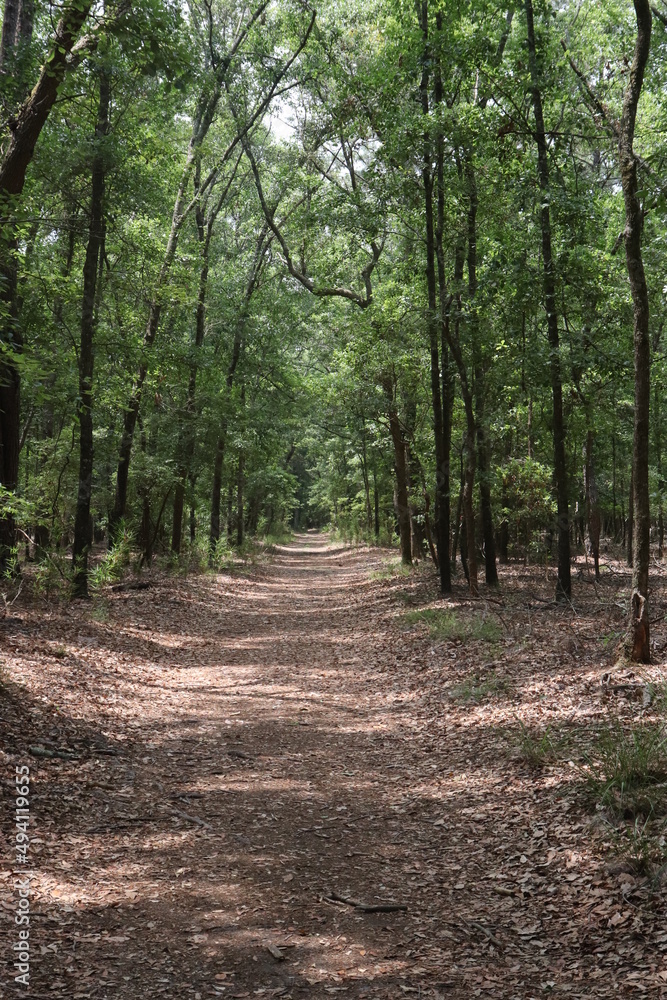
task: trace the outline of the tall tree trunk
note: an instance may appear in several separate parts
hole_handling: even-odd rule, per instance
[[[474,362],[475,412],[477,463],[479,478],[480,502],[485,561],[485,578],[488,585],[496,585],[498,581],[489,473],[489,458],[485,427],[485,374],[481,351],[475,300],[477,291],[477,250],[476,225],[478,201],[476,179],[471,154],[466,151],[466,172],[469,200],[468,223],[468,288],[470,304],[470,333]]]
[[[446,288],[442,245],[444,220],[444,183],[443,179],[444,143],[441,128],[437,131],[435,139],[438,209],[437,224],[434,215],[434,182],[429,94],[431,58],[428,19],[428,0],[422,0],[419,16],[423,47],[423,63],[420,92],[424,120],[422,174],[426,227],[427,325],[430,353],[431,399],[436,463],[435,508],[437,559],[441,593],[451,593],[451,568],[449,552],[450,494],[449,452],[451,442],[450,401],[443,394],[441,375],[445,378],[447,359],[445,351],[440,357],[440,342],[445,309]],[[437,59],[434,82],[434,101],[438,106],[443,100],[440,64]],[[442,15],[436,15],[436,27],[439,33],[442,27]],[[440,294],[440,309],[438,310],[438,289]],[[438,273],[436,280],[436,256]]]
[[[10,71],[12,62],[16,49],[21,6],[20,0],[5,0],[2,28],[2,34],[0,42],[0,71],[5,72]]]
[[[88,597],[88,557],[92,539],[91,503],[94,449],[92,408],[93,402],[94,338],[96,323],[96,303],[98,282],[101,277],[99,267],[103,252],[105,231],[104,210],[106,159],[104,141],[108,133],[111,88],[108,70],[101,65],[99,71],[99,97],[98,114],[95,132],[95,150],[92,163],[89,234],[84,263],[79,362],[79,395],[77,410],[80,431],[79,450],[79,473],[72,560],[73,568],[73,595],[82,598]]]
[[[637,163],[633,148],[637,108],[643,83],[644,73],[649,54],[652,20],[651,8],[648,0],[634,0],[637,28],[635,51],[624,96],[623,109],[618,132],[619,161],[625,208],[625,225],[624,236],[627,268],[634,309],[634,354],[635,400],[633,452],[634,518],[634,557],[628,642],[632,661],[650,662],[650,644],[648,598],[650,547],[649,459],[650,377],[649,299],[641,249],[643,214],[638,194]]]
[[[556,591],[557,600],[569,599],[571,592],[569,509],[567,471],[565,449],[565,426],[563,412],[562,385],[555,277],[551,237],[549,161],[536,48],[532,0],[525,0],[529,60],[533,108],[536,128],[535,134],[538,156],[538,177],[541,200],[541,222],[544,296],[550,352],[550,370],[553,406],[554,475],[557,499],[558,535],[558,575]]]

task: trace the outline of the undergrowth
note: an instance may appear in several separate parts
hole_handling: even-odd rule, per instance
[[[582,772],[588,793],[596,801],[627,819],[646,818],[657,813],[665,814],[667,803],[667,729],[663,723],[644,723],[628,727],[623,727],[617,719],[599,731],[596,740],[583,755]]]
[[[511,693],[511,686],[508,680],[494,672],[494,670],[483,674],[476,673],[448,689],[448,695],[453,700],[464,703],[468,702],[479,703],[493,696]]]
[[[435,609],[423,609],[405,613],[403,619],[406,624],[427,624],[431,638],[442,640],[465,641],[470,639],[492,643],[497,643],[502,638],[503,632],[502,627],[496,622],[484,616],[465,618],[453,610]]]
[[[533,768],[538,769],[557,762],[568,744],[567,740],[563,735],[559,735],[550,724],[544,730],[537,732],[529,727],[521,720],[517,718],[518,730],[509,735],[510,743],[515,747],[518,757]]]
[[[667,868],[667,725],[663,722],[645,722],[624,726],[619,719],[613,719],[592,735],[585,750],[577,754],[578,760],[575,764],[582,780],[585,797],[604,818],[612,850],[634,874],[656,878]],[[518,727],[505,735],[520,759],[536,769],[572,760],[573,749],[571,736],[558,732],[551,724],[539,732],[517,719]]]
[[[372,572],[368,575],[371,580],[378,581],[390,580],[399,577],[407,577],[411,575],[413,571],[413,566],[402,563],[399,559],[396,559],[385,562],[381,569]]]

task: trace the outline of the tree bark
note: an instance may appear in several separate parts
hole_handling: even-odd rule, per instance
[[[593,432],[590,428],[586,435],[584,472],[588,534],[590,550],[594,560],[595,576],[596,581],[600,579],[599,559],[601,521],[593,455]]]
[[[408,472],[406,458],[406,447],[395,401],[392,382],[388,377],[383,384],[387,401],[389,423],[394,452],[395,490],[394,499],[396,516],[399,530],[401,561],[408,566],[412,563],[411,532],[410,512],[408,492]]]
[[[627,553],[627,563],[629,567],[633,567],[634,563],[634,499],[635,495],[634,486],[634,468],[631,472],[628,505],[628,513],[626,533]]]
[[[638,194],[637,163],[633,148],[637,109],[650,48],[652,18],[649,0],[634,0],[637,28],[635,51],[624,96],[622,114],[618,134],[619,161],[625,208],[625,226],[624,237],[627,268],[633,303],[635,400],[633,450],[634,527],[632,592],[628,642],[631,659],[636,662],[650,662],[649,604],[650,518],[649,484],[650,381],[649,297],[642,256],[643,213]]]
[[[496,585],[498,581],[489,473],[489,460],[485,426],[485,373],[482,359],[475,300],[477,291],[477,252],[476,223],[478,202],[476,180],[471,154],[466,151],[466,171],[469,199],[468,224],[468,287],[470,306],[470,333],[474,362],[475,412],[475,422],[478,472],[485,561],[485,578],[488,585]]]
[[[20,0],[5,0],[2,28],[2,34],[0,42],[0,71],[7,73],[11,68],[10,64],[16,50],[21,5]]]
[[[93,403],[94,339],[96,323],[96,304],[100,261],[103,251],[105,232],[104,203],[105,193],[105,159],[104,140],[108,133],[111,92],[109,74],[102,65],[99,71],[99,97],[98,114],[95,132],[95,150],[92,163],[89,233],[84,264],[79,361],[79,398],[77,404],[77,415],[79,423],[79,473],[72,559],[73,571],[73,596],[81,598],[88,598],[88,557],[92,539],[91,504],[94,450],[92,409]]]
[[[548,339],[550,351],[550,371],[553,406],[553,428],[554,474],[557,498],[558,538],[558,572],[556,592],[556,600],[569,600],[571,593],[569,507],[562,391],[562,385],[558,319],[556,309],[556,287],[551,235],[549,161],[536,48],[532,0],[525,0],[529,60],[533,108],[536,128],[535,135],[538,157],[538,178],[540,190],[544,301],[547,318]]]
[[[420,24],[423,46],[423,63],[420,91],[421,102],[424,119],[422,177],[424,196],[426,232],[427,324],[430,353],[431,398],[436,465],[435,500],[435,521],[438,571],[441,593],[451,593],[451,566],[449,552],[450,492],[449,455],[451,440],[451,405],[448,397],[443,394],[444,385],[441,381],[441,366],[444,381],[448,359],[445,351],[440,352],[442,331],[445,315],[446,286],[444,268],[443,236],[444,218],[444,183],[443,179],[444,145],[442,130],[438,130],[435,137],[437,190],[437,225],[434,216],[434,176],[432,164],[432,142],[430,132],[430,112],[429,95],[431,58],[428,24],[428,0],[422,0],[420,12]],[[436,106],[442,102],[442,83],[439,62],[435,63],[434,98]],[[439,32],[442,26],[441,15],[437,15],[436,26]],[[438,273],[436,280],[436,257]],[[440,307],[438,311],[438,290]]]

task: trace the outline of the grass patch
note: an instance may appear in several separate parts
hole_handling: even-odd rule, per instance
[[[503,630],[498,623],[483,616],[479,617],[464,618],[455,611],[440,609],[425,609],[408,612],[403,616],[404,622],[409,625],[416,624],[423,624],[427,625],[431,638],[443,640],[463,641],[471,639],[491,643],[496,643],[502,638]]]
[[[626,729],[617,720],[601,730],[594,744],[584,755],[582,768],[589,794],[598,802],[625,818],[648,817],[657,813],[664,813],[667,802],[667,729],[664,724],[641,724]]]
[[[522,721],[517,718],[518,730],[511,733],[509,738],[515,749],[518,757],[530,766],[536,769],[540,769],[556,762],[562,754],[568,743],[567,739],[557,734],[551,725],[547,725],[545,729],[540,732],[533,730]]]
[[[508,680],[491,671],[483,675],[476,673],[448,689],[448,695],[452,700],[462,703],[479,703],[498,695],[505,695],[511,692],[511,686]]]
[[[369,574],[370,579],[376,581],[381,581],[390,580],[399,577],[406,577],[410,576],[413,570],[412,566],[403,563],[399,560],[392,560],[385,563],[381,569],[374,571]]]

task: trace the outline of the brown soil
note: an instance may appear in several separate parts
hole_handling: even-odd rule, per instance
[[[598,588],[582,580],[571,607],[552,606],[544,571],[504,570],[502,591],[472,603],[461,589],[450,604],[469,634],[430,637],[426,624],[405,613],[438,604],[432,569],[384,580],[370,575],[387,564],[387,552],[346,547],[310,533],[279,549],[273,562],[237,575],[174,577],[154,573],[149,589],[110,591],[94,604],[14,604],[3,621],[0,720],[5,865],[1,875],[3,997],[27,993],[13,982],[16,901],[13,821],[15,764],[31,769],[31,997],[112,998],[364,997],[570,997],[667,996],[667,932],[663,888],[611,852],[614,841],[607,818],[585,801],[577,747],[609,712],[626,719],[640,716],[642,684],[661,675],[658,664],[614,687],[599,681],[612,662],[614,632],[624,627],[619,595],[629,581],[610,572]],[[518,716],[538,737],[548,723],[571,740],[566,756],[537,769],[517,753]],[[407,911],[369,912],[330,898],[334,894],[373,906],[399,903]]]

